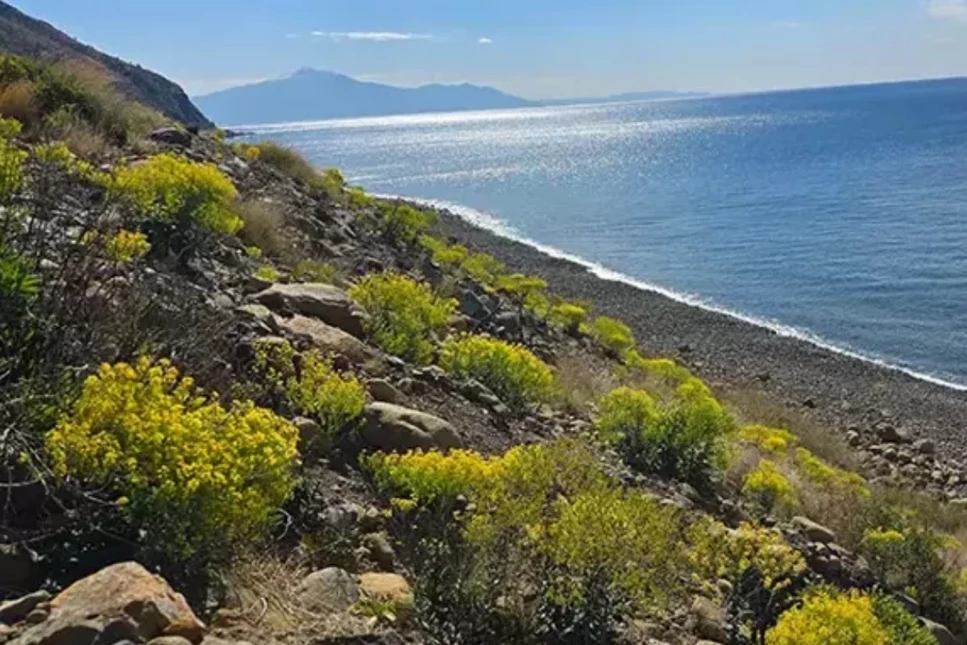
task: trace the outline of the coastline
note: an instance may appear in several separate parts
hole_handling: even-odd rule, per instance
[[[592,302],[596,314],[617,317],[631,326],[645,354],[675,358],[717,388],[729,391],[756,390],[775,402],[793,408],[809,419],[845,435],[847,431],[872,432],[876,423],[885,422],[905,431],[912,439],[929,438],[937,443],[938,456],[962,461],[967,455],[967,391],[858,356],[778,331],[728,313],[707,308],[656,290],[595,274],[586,263],[551,255],[536,246],[500,234],[458,215],[439,202],[426,200],[419,203],[434,207],[440,215],[439,232],[474,248],[494,255],[513,271],[538,275],[547,281],[551,290],[567,299]]]

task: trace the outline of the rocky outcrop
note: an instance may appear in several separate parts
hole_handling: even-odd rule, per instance
[[[376,402],[368,405],[364,413],[364,422],[358,432],[366,448],[391,452],[404,452],[417,449],[429,450],[434,449],[446,450],[464,447],[459,433],[447,422],[430,414],[388,403]]]
[[[300,584],[297,593],[302,603],[309,611],[325,613],[336,613],[348,611],[359,599],[359,591],[357,583],[353,577],[343,569],[332,567],[311,573],[305,577]]]
[[[172,589],[165,580],[150,573],[139,564],[127,562],[111,566],[75,583],[56,596],[49,604],[49,612],[36,624],[26,628],[9,643],[13,645],[86,645],[96,643],[115,643],[123,641],[147,641],[160,636],[177,636],[196,644],[204,638],[205,626],[195,615],[183,597]]]
[[[288,318],[277,318],[277,325],[283,330],[295,336],[301,337],[307,340],[313,345],[328,354],[339,354],[356,363],[363,363],[378,356],[377,352],[371,347],[354,336],[339,328],[328,324],[317,319],[299,315]]]
[[[305,284],[275,284],[253,296],[253,300],[278,313],[285,312],[314,318],[357,337],[362,337],[364,314],[355,304],[345,291],[331,285],[316,283]]]

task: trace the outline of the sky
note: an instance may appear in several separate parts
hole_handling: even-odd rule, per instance
[[[734,92],[967,75],[967,0],[596,0],[108,0],[12,0],[13,5],[104,51],[162,73],[194,95],[290,74],[303,66],[335,71],[366,80],[409,86],[433,82],[485,84],[529,98],[576,97],[651,90]]]

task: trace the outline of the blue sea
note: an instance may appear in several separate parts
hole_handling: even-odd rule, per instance
[[[679,100],[358,119],[255,127],[254,134],[296,147],[319,166],[340,166],[348,178],[375,193],[431,200],[492,229],[585,262],[601,274],[659,290],[689,302],[724,311],[789,334],[954,385],[967,386],[967,78]]]

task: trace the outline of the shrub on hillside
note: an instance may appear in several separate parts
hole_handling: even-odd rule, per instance
[[[21,129],[20,123],[16,120],[0,118],[0,203],[5,201],[21,188],[23,180],[23,167],[29,155],[22,151],[12,142],[12,138],[19,134]]]
[[[641,471],[660,474],[700,485],[707,484],[713,470],[722,465],[726,439],[734,427],[734,422],[712,395],[705,385],[696,379],[690,379],[677,388],[673,400],[658,406],[646,392],[625,387],[614,390],[601,400],[595,426],[604,441],[617,445],[628,463]]]
[[[877,619],[872,598],[857,591],[845,593],[824,589],[811,593],[801,606],[785,612],[774,627],[766,633],[765,645],[891,645],[890,633]]]
[[[630,349],[623,353],[623,372],[638,372],[643,375],[659,378],[671,384],[678,385],[695,377],[689,370],[670,359],[658,358],[646,359],[635,349]]]
[[[566,302],[560,302],[550,306],[547,318],[550,323],[558,326],[569,332],[576,332],[586,320],[588,315],[588,308],[574,303]]]
[[[338,432],[361,416],[367,401],[366,389],[353,375],[340,373],[334,369],[331,362],[315,350],[299,353],[288,342],[278,343],[262,341],[255,344],[256,367],[276,394],[280,395],[298,413],[312,418],[320,424],[325,438],[332,441]],[[310,446],[302,446],[304,453]]]
[[[691,546],[689,554],[693,571],[701,581],[714,581],[722,578],[736,583],[750,570],[754,570],[759,574],[766,589],[773,590],[786,586],[795,578],[807,570],[806,562],[801,553],[787,544],[780,531],[743,523],[736,529],[730,529],[717,521],[706,519],[695,523],[691,528],[688,540]]]
[[[415,208],[409,204],[398,201],[381,200],[376,203],[375,226],[379,233],[392,242],[407,244],[413,244],[421,237],[422,233],[436,221],[436,214],[430,210]]]
[[[159,114],[140,104],[126,99],[114,88],[108,72],[92,61],[71,60],[54,65],[16,56],[0,55],[0,114],[19,112],[26,119],[25,124],[32,134],[44,130],[54,130],[46,134],[56,137],[63,137],[65,133],[56,127],[67,122],[65,115],[87,124],[114,144],[123,144],[142,136],[165,123],[165,119]]]
[[[351,297],[370,315],[365,328],[374,343],[387,352],[418,363],[428,363],[434,351],[433,338],[448,327],[457,303],[453,300],[441,298],[434,294],[430,286],[393,272],[366,275],[350,291]]]
[[[619,356],[635,346],[635,337],[628,326],[615,319],[603,316],[595,319],[588,327],[587,331],[598,344],[607,351]]]
[[[758,425],[749,425],[740,428],[738,436],[741,441],[751,444],[766,452],[781,455],[787,454],[798,442],[796,436],[787,430]]]
[[[297,459],[297,430],[287,421],[246,401],[224,408],[217,399],[198,392],[191,377],[183,377],[168,361],[143,358],[132,364],[103,365],[96,374],[88,378],[72,410],[46,435],[46,444],[56,475],[113,492],[134,529],[143,531],[148,548],[175,560],[220,556],[219,550],[257,537],[294,487],[293,468]]]
[[[337,268],[334,264],[320,262],[311,260],[304,260],[297,263],[295,267],[292,269],[291,276],[293,280],[312,283],[324,283],[331,284],[335,278],[337,272]]]
[[[741,489],[742,495],[760,507],[764,512],[769,513],[776,511],[789,511],[797,504],[796,493],[794,486],[779,469],[773,461],[763,459],[745,478]]]
[[[259,248],[263,253],[273,257],[281,257],[288,248],[281,232],[286,218],[278,205],[269,202],[248,200],[239,202],[235,207],[236,213],[243,223],[239,235],[245,244]]]
[[[937,639],[911,614],[897,601],[885,595],[879,594],[873,597],[874,612],[880,623],[889,634],[889,645],[939,645]]]
[[[519,411],[548,400],[554,391],[554,379],[550,368],[524,347],[499,340],[473,335],[465,335],[458,338],[449,339],[442,348],[439,364],[454,377],[462,379],[473,379],[485,385],[507,405]]]

